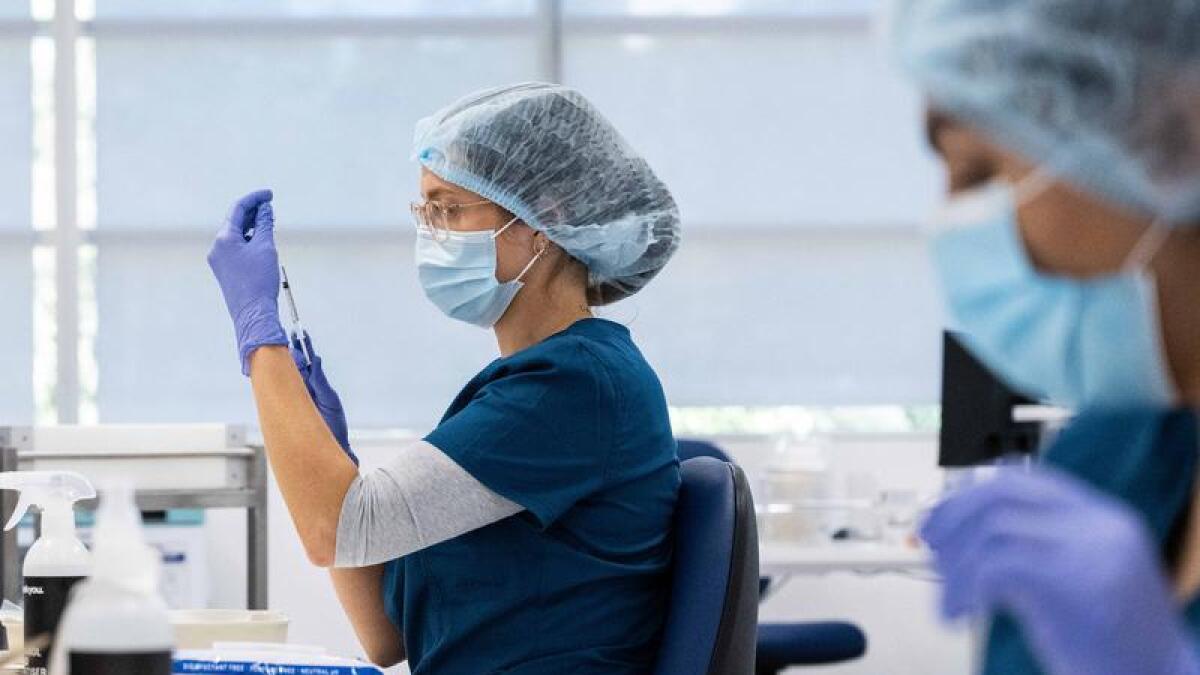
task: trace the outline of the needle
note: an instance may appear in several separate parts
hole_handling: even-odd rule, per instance
[[[281,265],[280,267],[282,288],[284,292],[286,301],[290,312],[292,323],[292,332],[299,343],[304,356],[306,365],[311,367],[312,360],[305,340],[307,336],[301,324],[289,281],[286,273],[286,269]]]

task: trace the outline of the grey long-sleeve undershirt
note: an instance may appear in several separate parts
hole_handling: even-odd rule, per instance
[[[405,447],[387,464],[359,476],[349,488],[343,502],[336,535],[335,567],[354,567],[378,564],[425,548],[519,513],[523,508],[487,488],[435,446],[423,441]]]

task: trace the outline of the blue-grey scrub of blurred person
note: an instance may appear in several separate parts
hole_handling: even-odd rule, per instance
[[[418,279],[429,299],[449,317],[494,330],[501,355],[466,384],[433,431],[377,469],[360,474],[348,443],[346,417],[314,351],[310,367],[278,323],[279,278],[270,191],[252,193],[237,203],[208,255],[234,324],[243,371],[250,375],[271,466],[308,555],[317,565],[330,566],[336,592],[368,656],[389,666],[407,657],[414,674],[647,673],[652,665],[665,612],[672,514],[681,477],[662,386],[623,326],[593,317],[590,307],[614,302],[639,291],[661,270],[679,246],[679,213],[671,194],[648,165],[582,95],[566,87],[529,82],[472,94],[418,123],[413,157],[420,163],[423,201],[414,205]],[[394,387],[421,388],[420,381],[396,381]]]
[[[983,668],[986,673],[1137,674],[1200,672],[1200,518],[1197,506],[1197,406],[1200,402],[1200,70],[1200,0],[904,0],[895,5],[891,28],[895,53],[928,100],[928,139],[947,166],[949,201],[931,226],[931,252],[952,320],[977,355],[1011,385],[1046,400],[1076,408],[1081,414],[1044,452],[1044,461],[1031,472],[1005,472],[997,479],[950,497],[932,511],[921,530],[944,580],[942,607],[947,617],[992,616]]]

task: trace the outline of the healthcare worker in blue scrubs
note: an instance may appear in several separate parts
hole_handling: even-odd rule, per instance
[[[1010,472],[946,498],[930,515],[921,530],[944,580],[942,608],[947,617],[988,617],[991,623],[982,669],[988,674],[1141,675],[1200,673],[1200,519],[1197,484],[1197,407],[1200,403],[1200,0],[903,0],[896,5],[892,28],[898,57],[928,99],[928,137],[947,167],[949,199],[932,228],[932,255],[952,319],[977,355],[1016,388],[1080,411],[1076,420],[1046,449],[1042,465],[1029,472]]]
[[[360,474],[346,435],[346,418],[317,357],[310,367],[279,325],[277,301],[279,282],[271,192],[254,192],[237,202],[208,257],[234,322],[242,369],[251,379],[271,467],[308,555],[315,564],[329,567],[340,600],[369,658],[386,666],[407,658],[414,673],[439,675],[645,673],[651,670],[665,613],[672,515],[681,477],[661,384],[623,326],[593,317],[591,307],[614,302],[639,291],[663,268],[679,244],[679,215],[671,194],[646,163],[585,98],[564,86],[530,83],[483,91],[456,102],[419,123],[414,144],[423,201],[415,204],[417,281],[447,317],[494,331],[501,355],[464,386],[434,430],[378,469]],[[423,383],[399,381],[394,386],[421,388]]]

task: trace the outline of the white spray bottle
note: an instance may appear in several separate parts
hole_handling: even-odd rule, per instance
[[[20,490],[18,503],[4,530],[10,530],[19,523],[30,506],[38,506],[41,512],[40,534],[26,554],[22,570],[23,576],[24,628],[26,643],[43,634],[53,636],[68,599],[70,589],[90,572],[90,554],[75,533],[74,502],[96,496],[94,488],[82,474],[65,471],[18,471],[0,473],[0,489]],[[45,673],[50,649],[46,648],[28,650],[27,674],[38,675]]]
[[[94,675],[171,675],[174,638],[165,603],[158,591],[162,555],[145,542],[133,491],[127,484],[103,488],[94,534],[92,575],[75,588],[63,617],[52,655],[50,672],[55,674]]]

